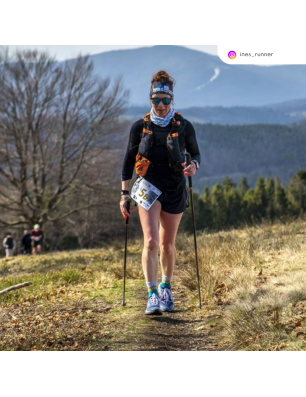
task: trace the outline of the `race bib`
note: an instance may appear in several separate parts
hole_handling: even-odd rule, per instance
[[[153,185],[147,181],[143,178],[138,178],[133,186],[131,194],[132,199],[134,200],[140,205],[148,211],[157,199],[162,193],[162,192]]]

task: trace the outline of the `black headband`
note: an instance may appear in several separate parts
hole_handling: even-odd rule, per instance
[[[170,82],[163,82],[165,83],[158,82],[154,82],[151,86],[150,92],[150,96],[154,95],[152,94],[162,93],[171,95],[173,98],[173,84]]]

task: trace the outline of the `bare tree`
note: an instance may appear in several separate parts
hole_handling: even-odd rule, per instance
[[[112,84],[108,78],[104,79],[97,77],[94,73],[94,66],[87,56],[80,56],[74,60],[59,63],[47,54],[34,51],[17,51],[14,58],[10,57],[8,51],[0,57],[0,210],[5,214],[0,221],[3,225],[42,224],[62,219],[76,212],[99,204],[92,203],[90,199],[80,204],[78,200],[71,200],[72,195],[83,197],[84,190],[97,187],[103,180],[91,181],[87,184],[84,178],[78,179],[86,164],[93,163],[95,156],[100,156],[107,146],[108,136],[118,129],[117,118],[122,114],[129,92],[123,89],[120,78]],[[61,205],[69,197],[70,208]]]

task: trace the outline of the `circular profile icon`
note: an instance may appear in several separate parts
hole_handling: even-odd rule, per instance
[[[231,51],[228,53],[228,57],[231,59],[235,59],[236,57],[236,52],[235,51]]]

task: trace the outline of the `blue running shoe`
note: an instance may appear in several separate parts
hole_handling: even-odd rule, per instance
[[[148,298],[148,302],[145,314],[162,314],[162,312],[160,308],[160,300],[157,294],[153,293],[151,297]]]
[[[166,312],[170,312],[174,310],[174,300],[173,298],[171,289],[167,288],[163,288],[162,289],[161,284],[159,284],[158,290],[160,294],[160,308],[163,312],[168,311]]]

